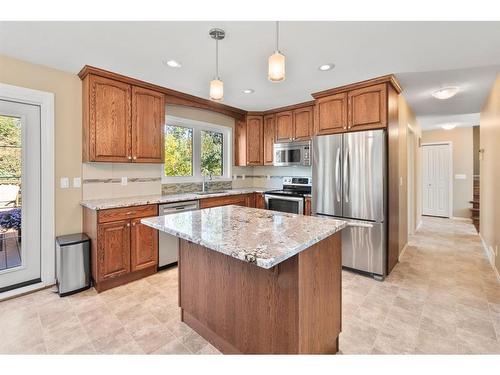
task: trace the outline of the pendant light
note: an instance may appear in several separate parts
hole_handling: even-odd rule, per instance
[[[279,50],[279,21],[276,21],[276,48],[274,53],[269,57],[268,62],[268,79],[273,82],[279,82],[285,80],[285,57]]]
[[[219,78],[218,59],[218,41],[224,39],[225,35],[225,31],[221,29],[217,28],[212,28],[209,32],[210,37],[216,41],[216,73],[214,79],[210,83],[210,93],[209,95],[211,100],[216,101],[223,101],[223,81]]]

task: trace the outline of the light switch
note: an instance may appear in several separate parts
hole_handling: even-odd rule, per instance
[[[67,177],[61,177],[60,182],[60,188],[63,189],[69,188],[69,178]]]
[[[73,188],[80,188],[81,186],[81,178],[79,177],[74,177],[73,180]]]
[[[269,175],[267,175],[267,180],[270,180],[271,176]]]
[[[243,173],[242,178],[242,180],[245,180],[245,176],[246,177]]]
[[[121,184],[122,186],[126,186],[128,183],[128,178],[126,177],[121,177]]]

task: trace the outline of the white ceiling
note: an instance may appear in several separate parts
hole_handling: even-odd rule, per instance
[[[267,58],[274,51],[274,22],[190,22],[0,22],[0,53],[21,59],[76,73],[86,64],[95,66],[202,97],[208,97],[208,83],[214,75],[214,41],[207,35],[211,27],[220,27],[226,30],[226,39],[220,42],[220,73],[225,85],[225,104],[248,110],[263,110],[310,100],[310,93],[394,72],[400,81],[411,106],[425,127],[432,127],[425,119],[478,112],[500,68],[500,22],[281,22],[280,48],[287,58],[287,80],[278,84],[267,81]],[[438,101],[429,94],[442,85],[459,85],[462,90],[456,97],[447,101]],[[161,62],[166,58],[175,59],[183,65],[180,69],[167,68]],[[335,63],[335,70],[322,72],[316,68],[323,63]],[[245,95],[240,92],[246,88],[254,88],[255,94]]]

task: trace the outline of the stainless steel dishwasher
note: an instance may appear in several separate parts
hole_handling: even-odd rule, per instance
[[[176,237],[160,231],[159,236],[159,254],[158,269],[162,269],[178,262],[179,244],[179,239]],[[171,203],[159,205],[159,214],[160,216],[195,210],[199,209],[199,203],[198,199],[193,201],[188,201]]]

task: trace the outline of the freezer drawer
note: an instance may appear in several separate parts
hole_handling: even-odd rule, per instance
[[[348,226],[342,230],[342,266],[382,276],[386,275],[386,262],[385,223],[376,223],[372,222],[348,220]]]

